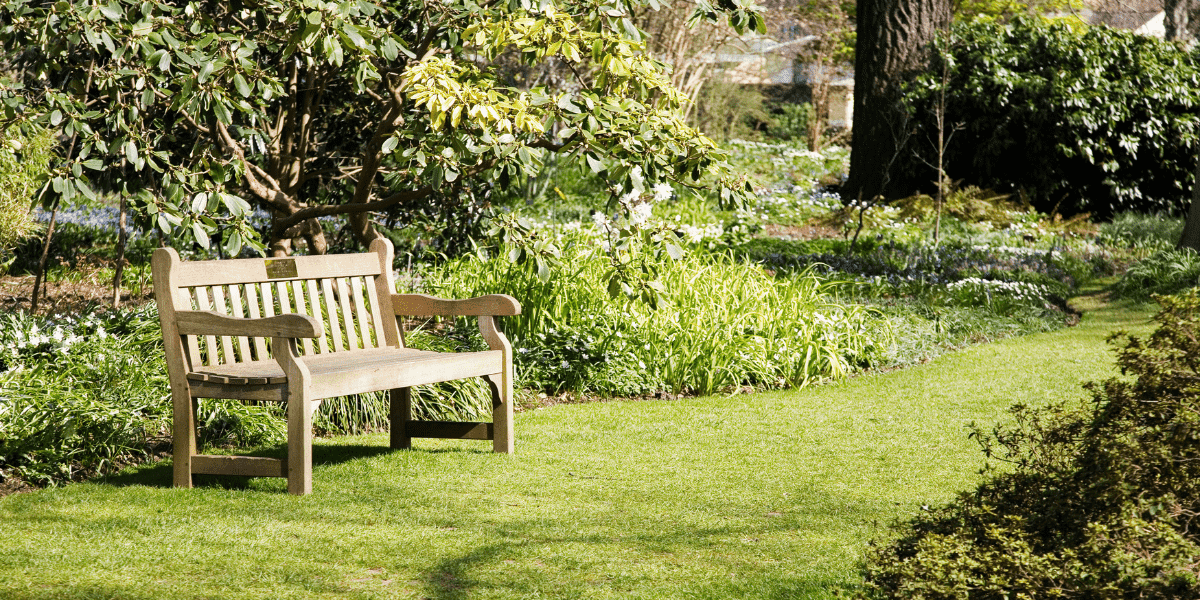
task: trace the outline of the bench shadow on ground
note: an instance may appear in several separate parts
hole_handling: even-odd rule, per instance
[[[450,448],[395,450],[385,446],[372,446],[357,444],[333,444],[313,445],[313,467],[317,468],[371,458],[395,452],[418,452],[426,454],[457,454],[486,453],[482,450]],[[118,473],[95,479],[92,483],[117,487],[138,486],[168,488],[172,486],[173,472],[172,462],[170,458],[123,470]],[[228,475],[211,475],[197,474],[192,477],[196,487],[215,487],[227,489],[249,489],[252,477]],[[281,446],[234,454],[248,456],[256,456],[283,459],[286,454],[286,446]]]

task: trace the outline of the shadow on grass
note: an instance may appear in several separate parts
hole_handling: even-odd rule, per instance
[[[593,546],[596,550],[582,552],[582,556],[604,555],[595,551],[605,546],[622,546],[624,550],[651,556],[698,555],[731,539],[794,531],[788,524],[765,527],[721,527],[670,531],[657,534],[644,534],[616,539],[604,536],[560,536],[528,540],[521,532],[538,529],[542,524],[539,520],[525,524],[511,524],[496,533],[511,538],[511,542],[479,546],[460,556],[441,561],[424,573],[419,581],[425,585],[429,600],[465,600],[480,596],[490,597],[497,593],[523,597],[542,596],[548,584],[555,588],[554,597],[575,598],[616,595],[636,589],[645,589],[645,578],[622,567],[613,572],[591,579],[576,576],[565,580],[548,581],[538,572],[546,566],[529,557],[542,555],[541,548]],[[861,587],[861,581],[849,581],[831,576],[809,575],[780,571],[765,573],[738,573],[744,564],[734,557],[723,561],[718,551],[705,566],[718,574],[705,583],[683,578],[663,583],[673,588],[676,596],[717,599],[756,598],[771,600],[827,599],[850,594]],[[495,589],[488,589],[493,583],[476,574],[503,562],[507,577]],[[521,576],[528,569],[530,576]]]
[[[394,450],[386,446],[369,446],[358,444],[333,444],[313,445],[313,468],[352,462],[395,452],[419,452],[427,454],[468,453],[485,453],[479,450],[449,448]],[[91,483],[116,487],[139,486],[168,488],[172,486],[173,474],[172,462],[170,458],[130,468],[115,474],[93,479]],[[192,480],[197,487],[216,487],[226,489],[249,489],[249,483],[253,478],[245,476],[195,474]],[[252,456],[284,459],[286,455],[286,445],[235,453],[240,456]]]

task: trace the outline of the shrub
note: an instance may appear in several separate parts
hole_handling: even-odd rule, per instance
[[[1200,556],[1200,388],[1200,298],[1194,292],[1178,298],[1162,297],[1157,330],[1147,339],[1115,334],[1120,369],[1127,376],[1089,385],[1092,402],[1053,405],[1042,409],[1015,406],[1016,425],[998,427],[990,434],[975,430],[990,461],[982,485],[947,505],[927,511],[899,527],[898,540],[871,547],[865,569],[866,585],[859,596],[870,598],[979,599],[1022,598],[1194,598],[1200,596],[1200,582],[1195,567]]]
[[[767,135],[771,138],[783,141],[791,141],[808,142],[810,122],[815,118],[815,111],[810,103],[782,103],[769,113]]]
[[[1089,211],[1102,218],[1123,210],[1179,209],[1192,184],[1200,116],[1200,73],[1195,56],[1175,45],[1128,31],[1084,26],[1021,17],[1008,23],[976,22],[957,24],[942,45],[942,61],[910,89],[911,112],[918,128],[913,140],[936,139],[934,112],[945,64],[950,74],[946,94],[946,124],[962,129],[955,132],[947,149],[946,167],[951,177],[976,186],[1027,193],[1035,208],[1044,213]],[[936,155],[931,144],[922,142],[913,147],[921,156],[909,165],[908,172],[926,174],[912,184],[927,187],[935,178]]]
[[[61,320],[34,318],[19,313],[4,316],[0,334],[0,478],[8,471],[34,483],[51,483],[109,470],[128,457],[144,454],[150,440],[162,434],[170,420],[169,387],[162,361],[155,313],[143,309]]]
[[[860,306],[837,303],[829,293],[833,289],[820,278],[806,272],[775,279],[758,266],[741,264],[728,256],[692,252],[676,262],[662,256],[652,267],[661,275],[663,287],[661,306],[656,310],[642,302],[614,301],[609,292],[610,261],[596,238],[577,230],[561,232],[563,249],[559,267],[544,279],[533,260],[518,264],[508,260],[511,248],[502,248],[490,258],[473,255],[454,261],[432,273],[427,282],[433,293],[457,298],[490,293],[508,293],[522,302],[523,315],[504,319],[503,327],[514,345],[521,382],[551,391],[573,390],[616,395],[634,395],[664,389],[705,394],[744,386],[801,386],[816,379],[842,376],[854,365],[869,360],[883,341],[866,332],[872,315]]]

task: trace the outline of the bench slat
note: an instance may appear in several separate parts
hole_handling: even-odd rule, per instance
[[[314,397],[330,397],[396,387],[404,387],[496,373],[504,367],[501,351],[487,351],[467,353],[445,353],[406,349],[382,348],[378,349],[316,355],[303,359],[318,386],[314,390]],[[283,371],[274,360],[227,364],[203,368],[188,374],[188,379],[193,381],[227,385],[273,385],[285,383],[287,379]]]
[[[355,326],[353,313],[351,307],[351,296],[346,278],[342,277],[338,277],[335,281],[340,309],[342,317],[343,330],[345,337],[347,350],[357,350],[361,348],[358,342],[355,332]]]
[[[363,291],[364,281],[363,277],[354,277],[349,279],[352,289],[352,294],[355,313],[355,322],[357,326],[357,331],[363,349],[368,349],[376,347],[372,342],[370,324],[370,315],[365,307]]]
[[[229,285],[229,291],[231,307],[233,312],[233,316],[240,318],[245,318],[246,314],[243,300],[241,292],[241,285]],[[236,339],[239,356],[239,362],[247,362],[253,360],[250,349],[248,336],[237,336]]]
[[[366,288],[367,300],[370,306],[371,318],[371,327],[377,347],[395,346],[396,344],[389,343],[384,332],[383,327],[382,319],[386,318],[379,303],[378,293],[377,295],[378,278],[374,278],[367,282]]]
[[[317,280],[310,279],[305,282],[306,286],[307,302],[312,311],[311,315],[322,321],[327,327],[327,331],[332,330],[328,326],[328,317],[322,314],[321,302]],[[321,336],[317,341],[317,347],[320,353],[324,354],[329,352],[329,346],[325,336]]]
[[[250,318],[259,318],[263,316],[260,307],[258,293],[258,285],[253,283],[245,284],[245,291],[248,310]],[[265,339],[260,337],[254,337],[252,341],[254,349],[254,360],[267,360],[268,356]]]
[[[342,338],[342,331],[338,316],[338,305],[333,287],[334,283],[332,278],[326,278],[321,280],[324,305],[327,312],[330,327],[329,328],[330,334],[335,352],[340,352],[345,350]]]
[[[202,364],[209,366],[219,365],[217,345],[216,337],[211,335],[203,336],[204,347],[202,348],[201,359]],[[209,299],[207,290],[204,286],[192,288],[192,294],[196,308],[201,311],[212,310],[212,305]]]
[[[295,312],[315,317],[320,321],[320,316],[319,311],[311,311],[306,305],[304,294],[304,281],[300,280],[295,280],[291,282],[292,293],[295,300]],[[314,348],[312,339],[308,338],[304,338],[301,342],[301,346],[305,355],[314,355]]]
[[[226,301],[223,286],[213,286],[212,291],[214,302],[214,308],[216,312],[227,315],[231,312]],[[232,340],[231,336],[218,336],[223,354],[223,362],[228,363],[234,363],[239,362],[234,352]]]
[[[295,266],[295,276],[280,277],[275,279],[270,277],[263,259],[230,259],[215,261],[181,261],[173,274],[174,285],[181,287],[192,287],[208,285],[223,285],[269,281],[285,281],[293,279],[318,279],[335,274],[342,276],[380,275],[381,268],[377,254],[372,253],[301,256],[275,260],[292,261]]]

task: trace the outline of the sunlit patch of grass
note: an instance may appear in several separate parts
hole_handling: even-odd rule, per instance
[[[969,348],[913,368],[794,391],[670,401],[574,405],[524,412],[517,417],[518,451],[515,456],[493,455],[479,442],[419,440],[413,451],[390,451],[382,434],[318,441],[313,496],[289,497],[279,479],[210,478],[194,490],[170,489],[170,464],[145,466],[105,480],[0,499],[0,522],[20,535],[0,536],[0,596],[7,598],[337,598],[827,598],[860,582],[856,566],[867,540],[880,535],[888,522],[975,485],[983,456],[967,436],[967,422],[994,423],[1014,401],[1034,405],[1086,394],[1079,384],[1113,374],[1112,359],[1102,339],[1117,327],[1146,331],[1149,312],[1142,307],[1097,307],[1077,327]]]

